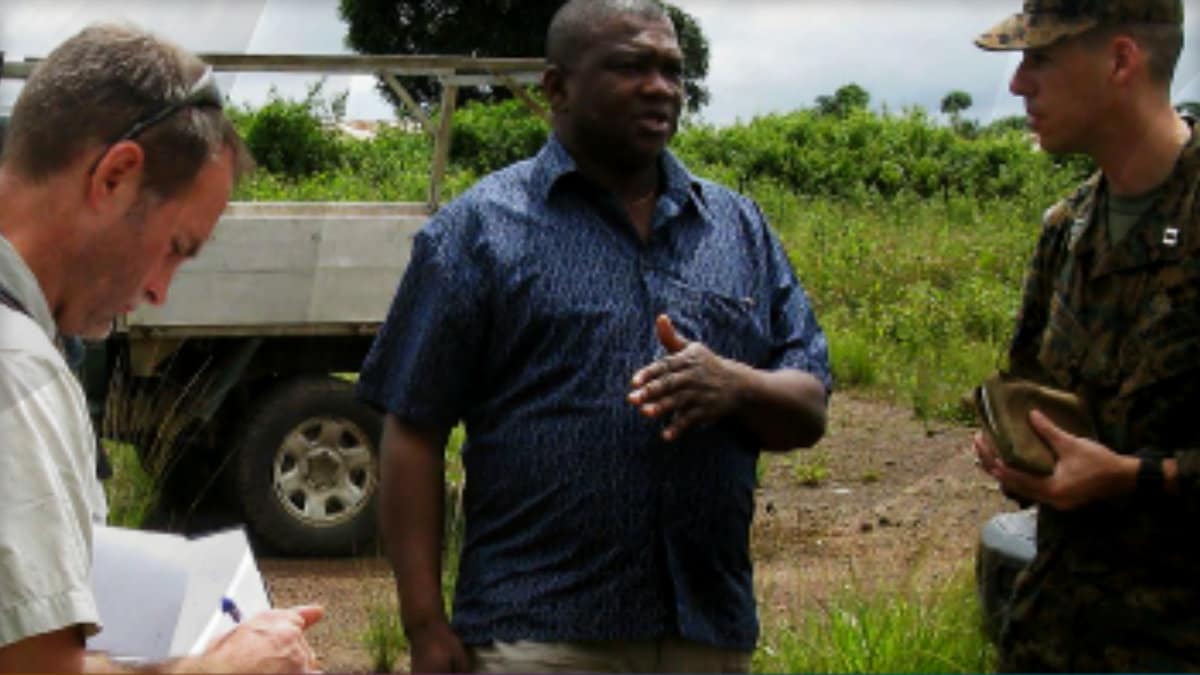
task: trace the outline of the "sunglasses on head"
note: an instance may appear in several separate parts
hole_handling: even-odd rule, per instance
[[[223,101],[211,66],[209,66],[189,89],[186,95],[177,101],[168,104],[154,113],[137,121],[127,130],[109,143],[93,164],[90,172],[94,172],[98,164],[112,146],[122,141],[134,139],[155,125],[169,118],[181,109],[194,107],[199,108],[223,108]]]

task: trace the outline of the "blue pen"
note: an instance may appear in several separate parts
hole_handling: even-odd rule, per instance
[[[234,623],[240,623],[242,618],[240,610],[234,601],[228,597],[223,597],[221,601],[221,608],[223,613],[228,614]]]

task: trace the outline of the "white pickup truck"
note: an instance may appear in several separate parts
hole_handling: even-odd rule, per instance
[[[98,426],[105,437],[134,444],[151,474],[161,478],[174,501],[198,499],[205,490],[217,489],[233,495],[250,530],[279,553],[324,555],[356,552],[370,543],[375,525],[376,460],[380,423],[378,414],[354,399],[352,381],[386,312],[409,257],[412,237],[429,216],[424,204],[286,203],[234,203],[227,209],[202,253],[180,269],[163,307],[145,307],[121,318],[112,337],[100,348],[92,347],[87,372],[93,402],[105,399]]]
[[[258,541],[285,555],[339,555],[365,551],[374,538],[379,414],[354,399],[352,382],[385,315],[409,257],[412,237],[437,207],[449,155],[451,127],[459,86],[507,87],[537,114],[546,113],[523,87],[538,82],[544,63],[541,59],[408,55],[285,55],[201,54],[219,72],[293,72],[376,75],[405,103],[407,114],[434,138],[428,201],[420,203],[233,203],[221,218],[210,241],[198,257],[181,267],[164,306],[143,308],[122,318],[108,342],[89,346],[83,377],[100,435],[133,445],[168,497],[186,505],[212,489],[230,496]],[[443,87],[437,116],[415,101],[398,79],[407,76],[435,77]],[[37,58],[6,62],[0,51],[0,77],[22,79],[36,67]]]

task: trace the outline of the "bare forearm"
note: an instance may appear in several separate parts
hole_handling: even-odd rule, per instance
[[[738,419],[760,439],[766,450],[779,451],[812,446],[823,436],[826,424],[826,392],[822,383],[809,373],[792,369],[773,371],[758,370],[739,363],[732,363],[736,378],[738,405],[735,413]]]
[[[1132,493],[1137,490],[1140,461],[1138,457],[1125,455],[1115,455],[1112,464],[1111,477],[1107,496],[1116,496]],[[1172,458],[1162,460],[1162,468],[1163,476],[1162,489],[1165,494],[1177,496],[1180,492],[1178,466],[1177,460]]]
[[[382,444],[381,465],[380,524],[386,553],[393,567],[400,601],[402,621],[408,633],[420,630],[425,624],[446,620],[441,591],[441,555],[444,521],[444,467],[443,450],[449,430],[418,429],[390,417],[386,421]]]

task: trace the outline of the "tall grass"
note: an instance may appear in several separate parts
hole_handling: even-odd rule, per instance
[[[887,398],[908,404],[919,416],[962,420],[968,412],[961,404],[963,394],[1004,362],[1005,348],[1019,301],[1025,268],[1038,234],[1043,205],[995,200],[981,202],[959,197],[929,200],[902,198],[860,204],[799,198],[768,183],[752,190],[778,232],[830,342],[832,364],[838,387],[872,390]]]
[[[392,672],[399,657],[408,651],[409,646],[403,631],[399,615],[394,607],[385,603],[376,603],[366,608],[368,619],[367,629],[360,637],[360,642],[367,651],[371,661],[372,672]]]
[[[465,473],[462,461],[462,446],[466,438],[464,426],[458,425],[452,431],[445,450],[446,498],[446,521],[443,544],[442,587],[443,601],[449,612],[452,605],[455,586],[465,532],[465,515],[463,509],[463,492],[465,488]]]
[[[187,464],[187,449],[200,429],[200,413],[217,384],[221,371],[208,359],[183,364],[177,352],[163,360],[164,376],[152,379],[132,378],[130,360],[124,355],[117,358],[111,374],[100,435],[115,442],[118,452],[112,477],[108,482],[111,514],[140,512],[143,517],[166,500],[173,507],[183,507],[183,512],[170,517],[186,520],[215,486],[220,470],[233,455],[224,456],[220,467],[205,474],[191,471],[195,464]],[[137,495],[134,502],[125,504],[126,495]],[[166,376],[182,370],[182,377],[176,378]],[[182,494],[171,494],[173,488],[182,490]],[[180,499],[185,493],[189,499],[186,503]],[[158,526],[171,526],[174,522],[165,522]],[[142,524],[140,520],[129,524],[135,526]]]
[[[446,482],[446,513],[443,546],[443,558],[441,584],[443,603],[449,615],[451,611],[463,539],[465,522],[462,507],[462,491],[465,486],[465,479],[462,465],[461,448],[465,438],[465,430],[460,424],[451,431],[444,453]],[[409,650],[398,612],[393,607],[386,604],[377,604],[368,608],[368,625],[359,640],[367,650],[375,672],[390,672],[399,656]]]
[[[966,673],[991,672],[994,668],[994,652],[982,634],[978,604],[969,575],[960,573],[946,587],[927,592],[903,589],[871,591],[849,588],[836,595],[827,604],[802,612],[799,616],[773,619],[766,624],[752,664],[753,672],[852,673]]]
[[[103,483],[109,508],[107,524],[120,527],[135,528],[140,527],[156,503],[157,495],[156,484],[152,476],[145,471],[134,447],[130,444],[103,441],[104,445],[113,468],[113,477]]]

